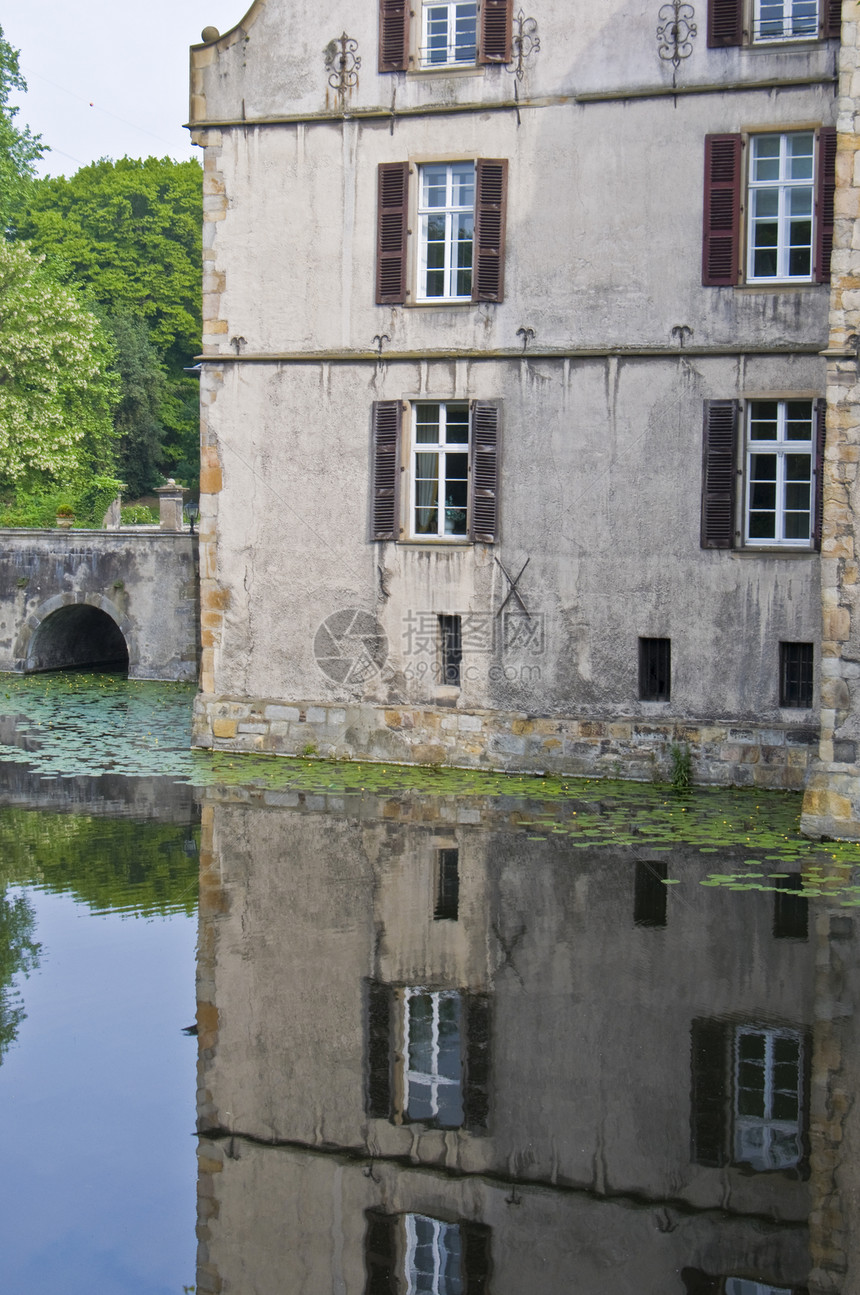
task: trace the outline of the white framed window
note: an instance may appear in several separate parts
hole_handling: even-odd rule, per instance
[[[419,171],[418,220],[419,234],[418,301],[470,301],[472,296],[473,249],[475,228],[475,164],[470,162],[424,164]]]
[[[443,1127],[457,1128],[463,1125],[462,1060],[461,1037],[461,994],[455,990],[437,991],[416,987],[403,990],[404,1083],[405,1115],[409,1120],[434,1122]]]
[[[421,17],[421,66],[427,68],[474,65],[477,57],[477,4],[472,0],[441,3],[437,0],[424,0]]]
[[[468,402],[420,401],[412,405],[413,442],[410,513],[412,538],[443,539],[467,538],[468,533],[469,441],[470,413]]]
[[[801,1121],[804,1096],[802,1089],[803,1049],[801,1034],[793,1030],[739,1026],[735,1034],[734,1083],[734,1161],[760,1171],[785,1169],[797,1166],[802,1158]]]
[[[463,1295],[464,1287],[462,1268],[461,1226],[418,1214],[407,1214],[404,1219],[406,1236],[405,1269],[407,1295]]]
[[[747,282],[796,281],[811,281],[813,273],[813,220],[815,149],[815,136],[813,130],[782,134],[751,135],[748,186],[748,235]]]
[[[813,400],[760,399],[748,401],[746,409],[745,497],[745,544],[809,548],[812,540],[813,521],[814,427],[814,404]]]
[[[817,39],[819,34],[819,21],[818,0],[754,0],[753,38],[756,43],[777,41]]]

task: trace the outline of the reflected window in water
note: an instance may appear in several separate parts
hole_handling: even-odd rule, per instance
[[[734,1160],[762,1171],[796,1166],[801,1161],[802,1038],[796,1031],[739,1027],[736,1035]]]
[[[405,1218],[406,1240],[406,1256],[405,1271],[408,1295],[463,1295],[463,1286],[461,1268],[461,1242],[459,1226],[418,1214],[407,1214]]]
[[[773,930],[774,937],[780,939],[793,939],[806,940],[808,936],[808,899],[799,893],[803,888],[802,874],[789,874],[775,879]]]
[[[424,986],[400,987],[376,981],[366,982],[366,1079],[365,1098],[367,1115],[396,1122],[422,1122],[436,1127],[465,1128],[476,1135],[485,1132],[488,1124],[490,1077],[490,999],[486,993],[447,989],[434,990]]]
[[[404,1051],[406,1058],[406,1115],[410,1120],[433,1121],[444,1127],[458,1128],[463,1122],[461,1049],[461,997],[459,991],[430,991],[419,988],[406,988],[404,992]]]
[[[726,1295],[792,1295],[791,1289],[762,1282],[735,1277],[729,1277],[726,1284]]]
[[[807,1118],[805,1069],[811,1056],[809,1035],[798,1029],[762,1026],[751,1022],[740,1025],[717,1019],[692,1022],[692,1089],[691,1098],[693,1159],[699,1164],[717,1167],[732,1163],[760,1171],[804,1169],[805,1156],[804,1138]]]
[[[376,1208],[366,1210],[365,1257],[367,1279],[364,1295],[473,1295],[483,1295],[487,1291],[490,1266],[491,1229],[483,1224],[464,1220],[446,1221],[421,1213],[387,1214]]]
[[[458,921],[459,887],[459,848],[442,848],[437,851],[437,873],[436,900],[434,912],[434,920]]]
[[[667,862],[637,861],[635,871],[634,898],[634,925],[646,927],[664,927],[667,923],[667,895],[668,889],[665,883],[668,876],[668,867]]]

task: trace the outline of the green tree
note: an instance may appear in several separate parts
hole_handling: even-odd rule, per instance
[[[0,1062],[16,1036],[19,1025],[26,1015],[19,996],[12,983],[17,974],[27,975],[37,967],[41,946],[33,941],[35,920],[32,907],[24,896],[8,899],[4,889],[0,894]]]
[[[111,371],[115,350],[95,316],[83,308],[69,289],[54,282],[41,265],[41,258],[33,257],[23,246],[0,241],[0,486],[27,490],[78,479],[85,474],[109,473],[114,463],[114,433],[112,417],[118,394],[119,381]]]
[[[114,340],[116,348],[116,366],[122,382],[122,393],[114,418],[114,425],[118,438],[117,457],[119,475],[127,487],[127,493],[133,496],[142,496],[161,482],[160,464],[164,431],[160,418],[160,410],[164,399],[165,377],[163,368],[146,324],[127,311],[115,316],[107,316],[104,321]]]
[[[183,372],[201,346],[201,297],[200,290],[202,169],[197,161],[179,162],[151,157],[145,160],[104,160],[82,168],[71,177],[39,179],[28,186],[18,205],[13,224],[16,235],[46,257],[46,262],[56,276],[114,317],[135,317],[144,323],[165,373],[156,416],[163,428],[162,467],[172,475],[190,475],[179,471],[180,462],[196,472],[198,428],[196,383]],[[151,431],[148,411],[134,438],[146,444]],[[130,394],[127,409],[147,407]],[[127,368],[139,374],[140,364],[130,359]],[[122,435],[130,435],[127,421]]]
[[[21,202],[25,187],[35,172],[35,164],[47,150],[38,136],[32,134],[28,127],[21,128],[14,123],[19,110],[9,105],[9,97],[14,91],[26,92],[26,83],[19,69],[19,54],[4,38],[0,27],[0,230],[7,230],[11,210]]]

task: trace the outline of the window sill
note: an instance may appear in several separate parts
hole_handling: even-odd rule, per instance
[[[460,308],[472,306],[479,303],[474,302],[469,298],[456,298],[408,299],[404,304],[404,308],[449,308],[456,307]]]
[[[409,67],[408,72],[409,78],[437,78],[443,75],[461,77],[472,77],[484,75],[485,65],[470,64],[468,65],[444,64],[445,65]]]
[[[442,549],[446,551],[457,550],[468,550],[475,548],[475,542],[470,540],[466,537],[458,537],[450,539],[439,538],[435,539],[413,538],[398,538],[396,542],[399,546],[421,549],[429,551],[437,551]]]
[[[791,547],[783,545],[747,545],[739,546],[729,551],[735,556],[742,557],[755,557],[762,556],[788,558],[808,558],[820,556],[817,550],[811,547]]]
[[[829,283],[818,283],[811,279],[794,279],[759,281],[747,281],[734,285],[734,291],[739,292],[757,293],[815,288],[825,288],[829,294],[830,288]]]

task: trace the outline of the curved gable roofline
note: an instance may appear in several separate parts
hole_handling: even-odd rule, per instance
[[[254,0],[244,17],[235,25],[227,31],[220,34],[217,40],[199,43],[191,46],[192,62],[194,62],[194,55],[199,51],[211,49],[223,50],[228,48],[238,40],[244,37],[260,16],[268,0]]]

